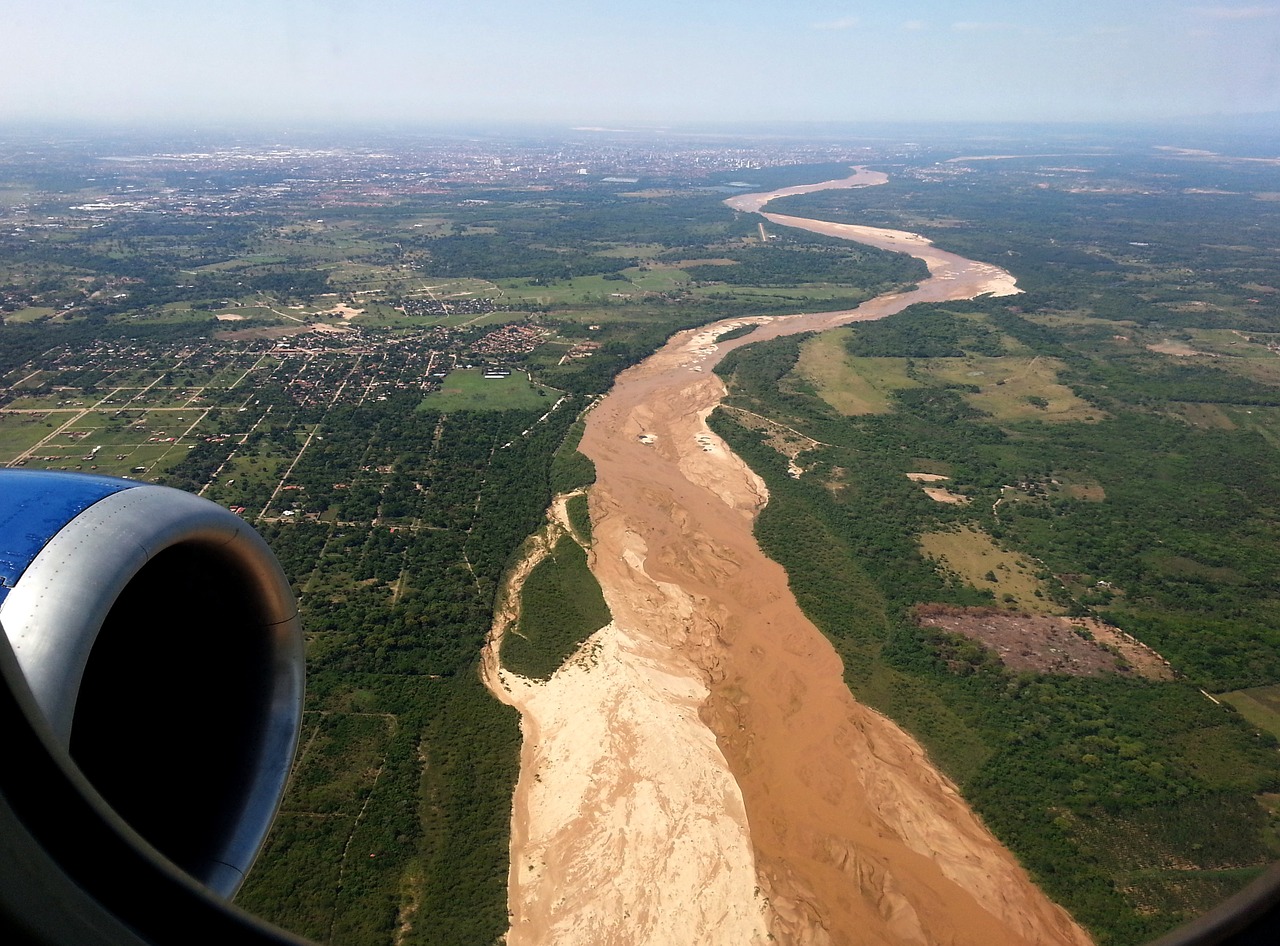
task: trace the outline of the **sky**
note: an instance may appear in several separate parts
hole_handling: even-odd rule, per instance
[[[1280,111],[1280,0],[1234,0],[1200,3],[1177,0],[862,0],[273,0],[0,0],[5,45],[0,67],[0,121],[91,119],[104,122],[433,123],[490,121],[619,126],[709,122],[1010,121],[1134,121]]]

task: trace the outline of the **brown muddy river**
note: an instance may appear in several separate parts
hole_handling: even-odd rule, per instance
[[[911,304],[1017,292],[1012,277],[998,268],[938,250],[917,235],[765,213],[769,221],[905,252],[926,260],[931,276],[912,291],[877,297],[853,311],[733,320],[678,334],[647,360],[624,373],[590,414],[581,450],[597,464],[590,502],[595,538],[591,564],[615,619],[548,683],[531,683],[487,664],[491,689],[521,710],[525,741],[513,815],[509,944],[785,944],[1087,944],[1089,937],[1035,887],[906,732],[851,697],[836,652],[798,608],[781,567],[764,556],[751,533],[754,517],[768,497],[763,484],[704,423],[725,392],[711,366],[737,345],[888,316]],[[751,213],[782,194],[884,183],[884,175],[859,169],[850,179],[727,200],[733,208]],[[749,337],[717,345],[716,336],[750,321],[760,325]]]

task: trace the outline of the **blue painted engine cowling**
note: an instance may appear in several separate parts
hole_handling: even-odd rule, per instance
[[[177,490],[108,477],[0,469],[0,620],[32,693],[56,737],[106,802],[154,848],[217,894],[232,896],[261,846],[280,802],[298,740],[304,678],[302,637],[292,592],[274,556],[251,526],[218,505]]]

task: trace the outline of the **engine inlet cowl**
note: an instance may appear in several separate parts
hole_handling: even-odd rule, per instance
[[[152,847],[208,888],[227,898],[235,893],[257,854],[280,804],[299,735],[304,679],[302,638],[293,594],[275,556],[247,523],[218,505],[177,490],[111,478],[0,469],[0,620],[35,700],[53,732],[96,791]]]

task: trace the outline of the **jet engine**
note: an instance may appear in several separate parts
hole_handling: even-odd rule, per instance
[[[287,579],[265,542],[244,521],[216,504],[177,490],[108,477],[0,469],[0,621],[29,693],[57,747],[66,750],[79,774],[131,831],[205,887],[225,898],[233,895],[256,856],[279,806],[298,740],[304,681],[303,647],[296,607]]]

